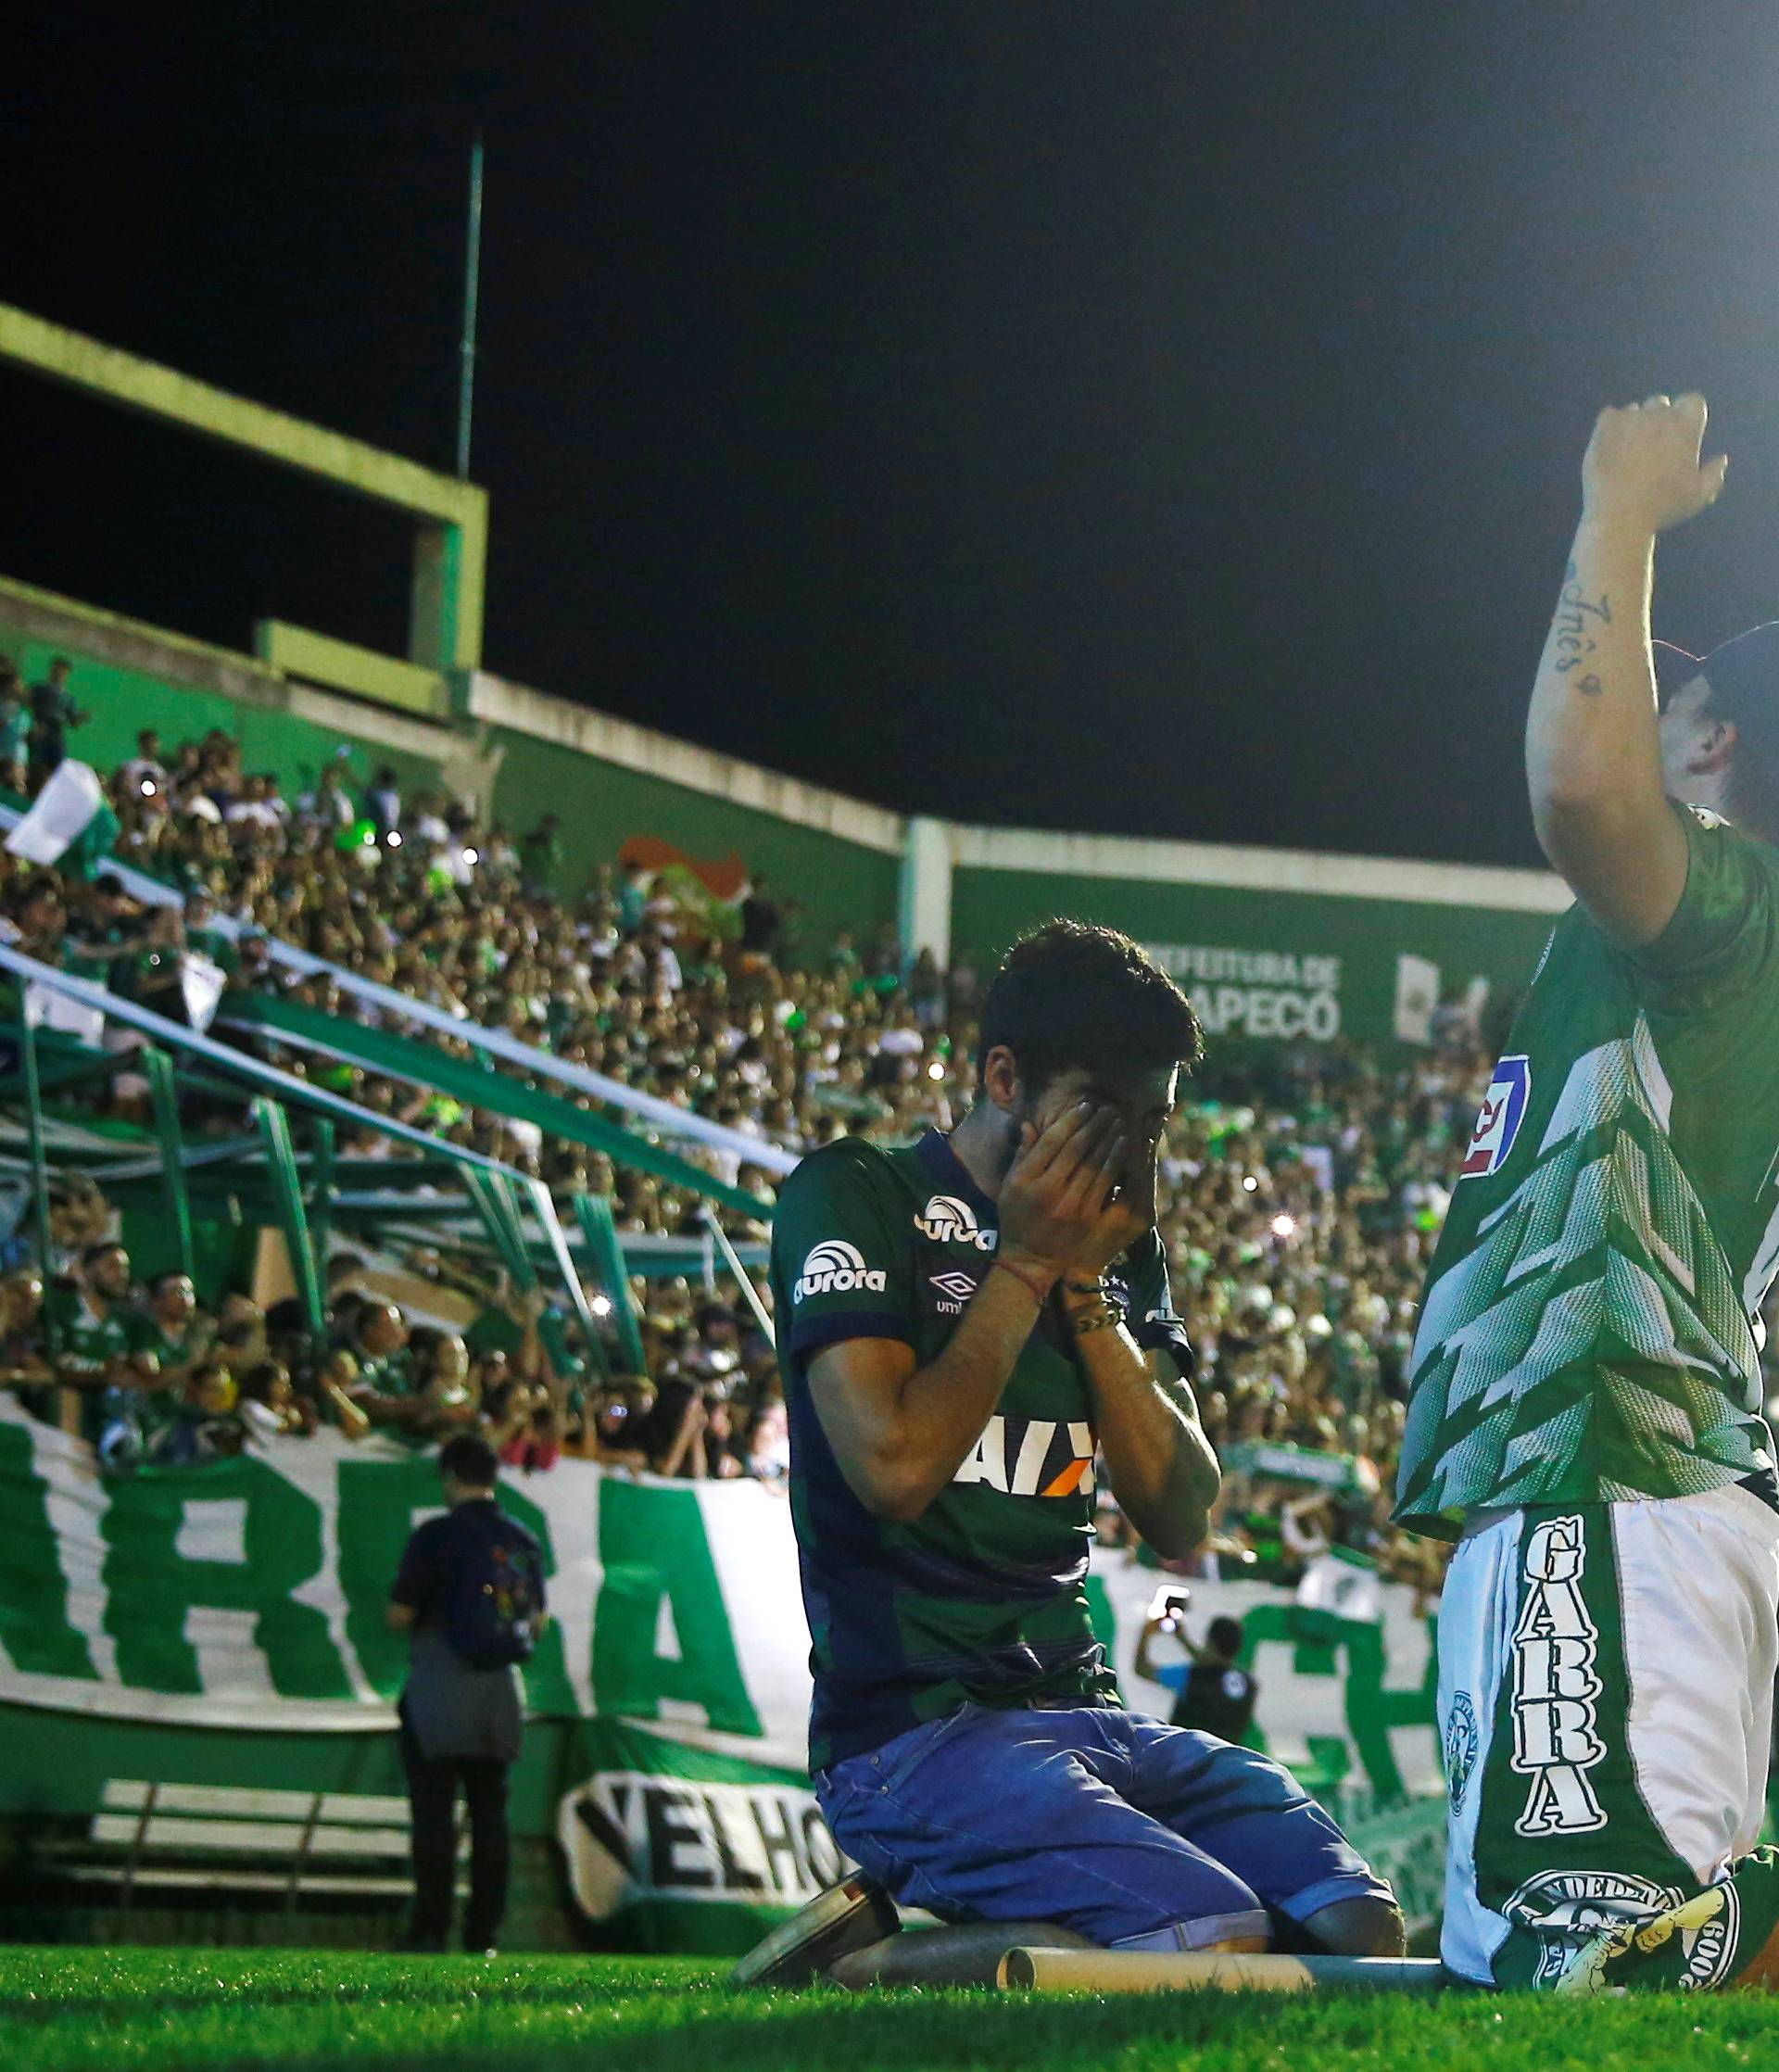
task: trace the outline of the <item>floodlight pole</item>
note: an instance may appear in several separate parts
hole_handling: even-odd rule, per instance
[[[482,135],[477,132],[472,144],[463,313],[460,355],[460,377],[455,473],[460,479],[468,480],[471,447],[483,196],[484,147]]]

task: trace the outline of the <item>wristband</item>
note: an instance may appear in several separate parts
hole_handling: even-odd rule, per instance
[[[1103,1301],[1105,1297],[1104,1281],[1101,1278],[1089,1282],[1065,1280],[1062,1284],[1065,1293],[1072,1295],[1090,1296]]]
[[[998,1257],[994,1262],[995,1267],[1009,1273],[1026,1288],[1041,1308],[1048,1299],[1050,1291],[1049,1287],[1031,1278],[1003,1257]]]
[[[1070,1329],[1078,1337],[1102,1331],[1119,1329],[1125,1321],[1123,1314],[1111,1301],[1102,1298],[1096,1301],[1066,1308],[1066,1317]]]

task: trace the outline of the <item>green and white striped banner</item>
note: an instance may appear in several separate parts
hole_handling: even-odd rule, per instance
[[[390,1440],[349,1445],[330,1432],[202,1467],[100,1476],[88,1448],[0,1398],[0,1813],[103,1814],[112,1797],[154,1784],[246,1789],[269,1778],[317,1791],[397,1791],[392,1707],[405,1675],[406,1642],[384,1624],[388,1590],[409,1532],[440,1504],[433,1461]],[[579,1908],[599,1921],[623,1915],[650,1948],[734,1948],[829,1878],[836,1864],[803,1770],[809,1650],[789,1508],[781,1493],[751,1482],[663,1483],[568,1459],[544,1476],[503,1479],[499,1498],[546,1546],[554,1619],[525,1677],[531,1722],[515,1798],[524,1831],[556,1837]],[[1429,1625],[1400,1586],[1380,1586],[1356,1620],[1262,1584],[1194,1584],[1192,1623],[1229,1611],[1245,1619],[1267,1744],[1326,1795],[1352,1808],[1396,1807],[1355,1833],[1431,1892],[1440,1862]],[[1131,1702],[1166,1714],[1170,1696],[1133,1676],[1134,1646],[1158,1574],[1119,1552],[1095,1569],[1088,1594]]]

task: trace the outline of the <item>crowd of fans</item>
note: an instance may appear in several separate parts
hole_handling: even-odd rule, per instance
[[[182,888],[183,906],[145,907],[99,858],[89,879],[0,858],[0,929],[23,949],[150,1003],[178,988],[182,959],[204,956],[238,990],[280,989],[348,1020],[382,1016],[328,977],[292,980],[267,954],[271,938],[541,1047],[755,1139],[801,1153],[848,1131],[891,1142],[953,1120],[966,1103],[979,977],[966,954],[944,973],[926,955],[903,970],[893,941],[796,942],[794,908],[759,879],[738,906],[723,906],[688,875],[602,867],[570,885],[554,815],[519,834],[381,769],[356,784],[342,759],[295,797],[242,764],[236,740],[219,731],[170,751],[149,731],[108,782],[115,857]],[[1261,1572],[1328,1539],[1377,1551],[1394,1571],[1424,1580],[1423,1554],[1383,1525],[1401,1432],[1413,1308],[1488,1071],[1473,1033],[1455,1025],[1443,1043],[1397,1069],[1337,1046],[1272,1047],[1263,1068],[1213,1060],[1183,1105],[1163,1167],[1163,1222],[1176,1295],[1197,1355],[1201,1412],[1230,1472],[1206,1561]],[[95,1229],[57,1260],[50,1293],[29,1267],[5,1282],[8,1380],[45,1406],[58,1388],[110,1463],[200,1459],[324,1422],[351,1436],[379,1427],[426,1438],[479,1426],[511,1464],[535,1472],[567,1453],[672,1474],[785,1474],[783,1397],[769,1340],[714,1294],[670,1280],[641,1290],[648,1375],[596,1380],[601,1362],[549,1352],[537,1333],[543,1297],[485,1288],[468,1329],[413,1328],[353,1260],[331,1262],[326,1344],[233,1294],[209,1316],[180,1274],[135,1290],[110,1229]],[[697,1229],[693,1194],[497,1114],[272,1045],[278,1064],[536,1174],[560,1192],[606,1193],[624,1233],[676,1234]],[[723,1179],[770,1200],[765,1169],[689,1142],[676,1148]],[[65,1315],[55,1378],[28,1357],[45,1304]],[[405,1147],[367,1130],[341,1150],[392,1159]],[[27,735],[19,774],[38,784],[55,764]],[[112,1082],[124,1113],[145,1091],[123,1072]],[[725,1212],[739,1237],[764,1231]],[[1103,1535],[1129,1536],[1109,1510]]]
[[[672,1475],[783,1479],[788,1470],[787,1429],[771,1343],[718,1300],[700,1299],[682,1279],[661,1284],[643,1322],[651,1380],[595,1374],[566,1332],[549,1352],[544,1291],[514,1292],[504,1275],[485,1287],[437,1261],[457,1293],[476,1290],[483,1302],[462,1331],[416,1321],[377,1288],[380,1276],[364,1256],[344,1248],[329,1259],[325,1332],[315,1333],[294,1297],[261,1306],[238,1290],[206,1307],[190,1275],[175,1268],[136,1280],[109,1202],[92,1181],[63,1178],[54,1183],[49,1275],[28,1260],[0,1276],[0,1382],[33,1413],[91,1441],[107,1471],[186,1465],[235,1456],[258,1444],[330,1427],[352,1441],[376,1431],[430,1444],[467,1430],[481,1434],[509,1466],[531,1474],[567,1456]]]

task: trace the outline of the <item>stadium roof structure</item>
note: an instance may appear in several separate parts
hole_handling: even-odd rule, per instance
[[[254,454],[270,463],[307,474],[406,514],[415,522],[407,657],[396,658],[275,619],[258,623],[255,640],[260,658],[275,667],[428,717],[444,719],[451,714],[451,673],[473,671],[481,661],[488,530],[486,490],[61,327],[11,305],[0,304],[0,360],[105,401]]]

